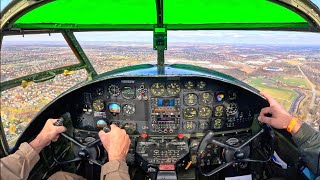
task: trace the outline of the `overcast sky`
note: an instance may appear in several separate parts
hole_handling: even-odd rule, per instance
[[[285,32],[263,31],[168,31],[168,43],[180,42],[193,43],[204,43],[249,44],[272,44],[295,45],[315,45],[320,46],[320,33],[292,32]],[[79,41],[93,41],[116,42],[144,42],[152,44],[153,40],[153,32],[125,32],[90,32],[74,33]],[[26,41],[64,41],[64,40],[61,34],[51,34],[51,37],[47,34],[40,35],[25,35],[23,38],[21,35],[17,36],[5,36],[3,44],[8,41],[18,41],[22,43]]]

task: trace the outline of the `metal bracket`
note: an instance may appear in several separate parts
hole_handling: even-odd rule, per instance
[[[93,77],[97,76],[97,73],[86,55],[81,46],[74,35],[70,30],[65,30],[62,34],[70,47],[71,48],[73,52],[79,60],[81,64],[83,64],[87,67],[85,67],[89,75],[93,75],[91,76]]]
[[[270,1],[280,5],[289,9],[293,11],[301,16],[305,19],[307,20],[307,21],[314,30],[315,28],[317,32],[318,31],[320,30],[320,12],[319,8],[314,5],[314,4],[307,0],[268,0]]]
[[[154,29],[154,41],[158,38],[156,37],[155,36],[155,32],[157,28],[162,29],[160,28],[164,28],[163,25],[163,0],[155,0],[156,2],[157,24],[155,28]],[[157,49],[157,65],[159,66],[163,66],[164,64],[165,59],[164,58],[164,48],[160,48],[161,49],[156,48],[154,49]],[[165,44],[167,41],[167,36],[166,27],[165,29],[165,37],[163,36],[164,34],[159,36],[162,36],[163,40],[165,40]],[[162,46],[166,48],[166,45],[162,44],[164,45]],[[155,41],[154,44],[155,46]]]
[[[16,0],[12,2],[1,12],[1,21],[0,28],[2,31],[5,27],[10,29],[15,21],[28,12],[44,4],[54,1],[55,0],[25,0],[19,1],[21,0]]]
[[[45,72],[41,72],[25,76],[11,80],[3,82],[0,83],[0,92],[1,92],[8,89],[18,86],[20,86],[22,81],[24,80],[28,82],[34,80],[34,78],[41,76],[42,76],[45,74],[47,74],[47,71],[43,71]],[[65,69],[71,70],[75,70],[84,69],[85,67],[85,65],[81,64],[76,64],[74,65],[68,66],[54,69],[50,70],[52,72],[56,74],[61,74],[63,73]]]
[[[1,117],[0,120],[0,147],[1,145],[0,150],[0,158],[4,157],[8,155],[9,155],[9,146],[7,141],[6,138],[2,122]]]

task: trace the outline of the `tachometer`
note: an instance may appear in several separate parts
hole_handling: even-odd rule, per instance
[[[199,101],[200,103],[208,105],[213,102],[213,96],[208,92],[204,92],[200,94]]]
[[[226,108],[226,113],[229,115],[233,115],[237,113],[238,111],[238,107],[236,103],[230,103]]]
[[[197,103],[197,99],[198,99],[196,94],[192,93],[188,93],[190,94],[186,94],[184,97],[184,103],[187,105],[192,106],[190,105],[195,105]]]
[[[184,119],[189,120],[190,120],[194,119],[197,115],[197,109],[194,107],[190,107],[183,109],[183,113]]]
[[[104,103],[102,99],[96,99],[98,100],[94,100],[93,103],[93,107],[94,111],[100,111],[104,110]]]
[[[172,82],[168,84],[167,87],[167,91],[169,95],[174,96],[178,95],[179,94],[181,89],[179,84],[175,82]]]
[[[110,95],[115,97],[120,95],[120,88],[116,85],[113,84],[108,87],[108,91]]]
[[[199,111],[198,116],[201,118],[207,118],[211,116],[211,109],[209,107],[205,106],[201,106],[200,108],[199,106]]]
[[[154,83],[151,87],[151,93],[155,96],[162,96],[164,94],[165,90],[165,85],[162,83]]]
[[[123,98],[128,99],[133,99],[135,96],[135,88],[129,86],[125,86],[122,88],[122,92],[121,93]]]
[[[123,107],[123,111],[124,115],[129,116],[133,115],[135,112],[135,106],[131,104],[125,104]]]

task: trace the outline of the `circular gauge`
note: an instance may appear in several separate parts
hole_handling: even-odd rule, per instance
[[[185,104],[190,106],[191,105],[195,105],[197,102],[197,95],[193,93],[188,93],[190,94],[186,94],[184,97],[184,100]]]
[[[108,124],[104,121],[106,120],[98,120],[96,124],[96,125],[98,128],[102,128],[106,126]]]
[[[192,131],[196,130],[196,126],[197,126],[195,122],[193,121],[186,121],[188,122],[184,122],[183,127],[184,130],[188,132],[194,132]]]
[[[204,90],[206,87],[206,83],[203,81],[201,81],[197,83],[197,88],[200,90]]]
[[[187,81],[187,83],[186,81],[184,85],[187,90],[189,90],[194,89],[195,85],[193,81]]]
[[[119,114],[121,110],[121,109],[119,105],[115,103],[111,103],[110,105],[109,103],[109,109],[110,113],[112,113],[114,115]]]
[[[174,96],[178,95],[179,94],[181,89],[179,84],[175,82],[172,82],[168,84],[167,87],[167,91],[169,95]]]
[[[206,106],[201,106],[203,107],[199,107],[199,111],[198,116],[201,118],[206,118],[210,117],[211,113],[211,109],[210,108]]]
[[[102,95],[104,94],[104,90],[101,88],[97,88],[96,91],[97,95],[101,96]]]
[[[116,85],[113,84],[108,87],[108,91],[110,94],[110,95],[115,97],[120,95],[120,88]]]
[[[207,121],[199,121],[199,130],[206,130],[210,128],[209,126],[209,122]]]
[[[128,86],[124,86],[122,89],[121,94],[122,92],[122,97],[126,99],[133,99],[135,96],[135,88]]]
[[[151,87],[151,93],[155,96],[162,96],[164,94],[165,90],[165,85],[162,83],[154,83]]]
[[[213,96],[208,92],[203,92],[202,94],[201,92],[199,99],[200,103],[209,105],[209,104],[213,102]]]
[[[184,120],[185,119],[190,120],[194,119],[197,115],[197,109],[194,107],[187,107],[189,108],[185,108],[183,111]]]
[[[96,99],[98,100],[94,100],[93,103],[93,107],[94,111],[100,111],[104,110],[104,103],[102,99]]]
[[[238,108],[236,103],[230,103],[226,108],[226,113],[229,115],[233,115],[237,113],[238,112]]]
[[[213,122],[213,128],[216,129],[221,129],[222,127],[222,119],[218,118],[219,119],[214,119]]]
[[[217,117],[222,117],[224,114],[224,106],[222,105],[217,106],[215,107],[215,111],[214,116]]]
[[[123,111],[124,115],[129,116],[133,115],[135,112],[135,106],[131,104],[125,104],[123,107]]]
[[[237,99],[237,93],[233,91],[230,91],[229,94],[229,100],[231,100],[232,101]]]

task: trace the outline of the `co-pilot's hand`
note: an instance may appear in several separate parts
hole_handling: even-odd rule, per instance
[[[280,129],[286,129],[290,123],[293,117],[271,96],[265,93],[261,93],[268,101],[270,105],[270,107],[267,107],[262,109],[258,118],[258,120],[262,122],[270,125],[275,128]],[[298,121],[297,122],[297,123],[293,130],[292,129],[291,134],[294,134],[298,131],[302,124],[302,122]],[[271,114],[272,116],[270,117],[266,116],[267,114]]]
[[[258,118],[258,120],[265,123],[270,125],[275,128],[279,129],[283,129],[287,128],[292,118],[292,117],[276,100],[271,96],[265,93],[261,93],[268,101],[270,105],[270,107],[267,107],[262,109]],[[265,116],[268,114],[270,114],[273,116],[269,117]]]
[[[58,120],[56,119],[48,119],[43,128],[36,138],[31,142],[30,143],[31,147],[38,152],[40,152],[44,147],[48,146],[51,142],[52,141],[54,142],[58,140],[59,136],[59,134],[66,131],[67,129],[63,126],[54,126],[54,123]]]
[[[121,129],[115,125],[112,124],[110,127],[111,127],[111,131],[107,133],[101,130],[99,133],[99,136],[104,147],[108,153],[109,161],[116,160],[120,160],[125,161],[126,159],[127,154],[129,150],[130,142],[129,136],[127,134],[125,130]]]

